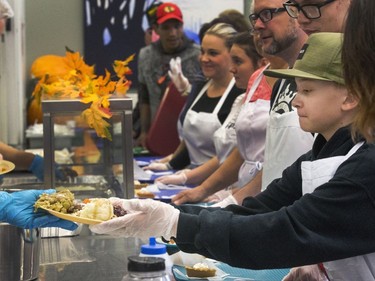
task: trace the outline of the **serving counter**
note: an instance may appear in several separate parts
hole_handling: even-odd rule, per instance
[[[84,225],[80,235],[72,237],[42,238],[41,244],[40,265],[40,269],[38,281],[84,281],[88,280],[93,281],[121,281],[127,270],[127,257],[133,255],[138,255],[141,245],[145,243],[139,239],[133,238],[123,238],[104,235],[96,235],[92,233],[87,226]]]
[[[121,281],[127,272],[127,257],[133,255],[138,255],[140,251],[141,245],[148,242],[135,238],[123,238],[104,235],[95,235],[84,225],[80,235],[72,237],[46,238],[42,238],[41,244],[40,267],[39,277],[36,281]],[[257,270],[243,269],[232,267],[224,263],[219,262],[215,263],[217,268],[227,274],[218,280],[231,281],[235,280],[240,281],[248,281],[252,280],[261,281],[281,281],[285,275],[289,272],[289,269]],[[193,280],[186,277],[177,275],[175,279],[172,275],[170,281],[184,281]],[[174,265],[182,273],[183,267]]]

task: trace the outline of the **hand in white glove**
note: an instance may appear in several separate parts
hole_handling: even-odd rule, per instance
[[[172,160],[173,156],[173,154],[170,154],[160,159],[155,160],[154,162],[165,163],[166,163]]]
[[[143,170],[149,170],[158,171],[162,171],[171,170],[171,166],[167,163],[153,162],[147,166],[143,167]]]
[[[172,58],[170,61],[170,69],[168,72],[168,74],[175,86],[178,91],[182,93],[186,91],[187,91],[190,86],[190,84],[187,78],[183,75],[182,71],[181,62],[181,58],[179,57],[175,57],[177,58]]]
[[[181,173],[176,173],[172,175],[163,176],[156,179],[155,182],[160,182],[164,184],[170,184],[181,185],[185,185],[187,178],[186,174],[183,172]]]
[[[14,13],[8,1],[4,0],[0,0],[0,17],[3,18],[10,18],[14,16]]]
[[[90,230],[95,233],[129,237],[137,237],[143,239],[147,239],[151,236],[162,236],[168,239],[171,237],[176,237],[177,231],[177,227],[180,211],[169,204],[150,199],[131,199],[129,200],[117,198],[109,198],[113,206],[119,205],[128,212],[126,215],[98,224],[90,226]]]
[[[219,202],[223,200],[229,196],[232,195],[232,191],[230,190],[224,189],[219,191],[218,191],[212,195],[207,198],[207,202],[215,202],[213,203]]]
[[[317,265],[307,265],[309,266],[304,266],[292,268],[288,274],[281,280],[284,281],[329,281],[325,275],[320,269]]]
[[[238,204],[237,200],[232,196],[234,195],[230,195],[221,201],[217,203],[212,205],[211,207],[217,207],[224,208],[228,206],[228,205],[232,205],[233,204],[238,205]]]

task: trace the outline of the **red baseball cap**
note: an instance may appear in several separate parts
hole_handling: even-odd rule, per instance
[[[181,22],[183,22],[183,16],[180,9],[177,5],[173,3],[166,2],[164,3],[158,7],[156,15],[157,20],[155,21],[159,24],[161,24],[168,20],[173,19],[175,19]]]

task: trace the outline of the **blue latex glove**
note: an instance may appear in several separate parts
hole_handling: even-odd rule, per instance
[[[36,154],[29,168],[29,172],[30,170],[39,180],[43,181],[44,179],[44,158]],[[62,180],[63,182],[66,178],[64,173],[60,170],[56,164],[55,167],[55,175],[57,180]]]
[[[4,192],[0,192],[0,221],[6,222],[15,226],[27,229],[43,227],[60,227],[69,230],[73,230],[77,228],[77,224],[72,222],[60,219],[45,212],[40,211],[36,212],[34,210],[34,203],[42,193],[54,193],[56,190],[50,189],[48,190],[28,190],[11,193]]]

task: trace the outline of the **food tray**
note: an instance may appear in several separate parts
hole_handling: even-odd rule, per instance
[[[220,279],[216,277],[204,278],[199,279],[202,280],[220,280],[233,281],[235,278],[239,281],[280,281],[289,273],[289,269],[279,269],[257,270],[246,269],[240,268],[232,267],[224,263],[216,262],[216,267],[228,275],[224,276]],[[189,280],[196,279],[198,278],[191,278],[187,277],[185,268],[182,266],[173,265],[172,271],[176,281],[184,281]]]

